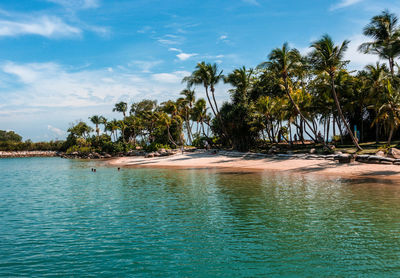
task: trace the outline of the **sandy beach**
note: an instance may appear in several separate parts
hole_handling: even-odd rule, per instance
[[[237,157],[233,157],[225,155],[208,153],[185,153],[167,157],[143,158],[145,157],[122,157],[109,160],[108,164],[112,166],[125,167],[151,167],[168,168],[201,169],[216,168],[235,169],[238,171],[278,171],[290,173],[305,174],[311,174],[341,177],[346,178],[360,178],[383,179],[400,180],[400,165],[367,164],[356,162],[349,164],[341,164],[333,160],[320,159],[279,157],[258,158],[242,156]]]

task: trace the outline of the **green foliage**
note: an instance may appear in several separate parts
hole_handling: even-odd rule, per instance
[[[0,130],[0,142],[8,142],[6,141],[13,142],[20,142],[22,141],[22,137],[13,131],[8,131]]]
[[[168,149],[172,148],[170,146],[166,144],[162,144],[153,142],[154,143],[149,144],[149,145],[144,147],[144,150],[148,152],[152,152],[157,151],[161,149]]]
[[[71,147],[66,151],[67,154],[71,154],[75,152],[79,153],[81,155],[87,155],[92,152],[94,151],[91,147],[85,146],[79,146],[75,145]]]
[[[197,133],[193,140],[191,144],[197,148],[204,148],[205,146],[205,141],[208,141],[207,137],[203,136],[201,136],[198,134]]]
[[[0,142],[0,151],[59,151],[61,150],[64,143],[64,141],[39,142],[33,143],[32,141],[28,140],[24,142],[9,142],[11,141],[4,142]]]

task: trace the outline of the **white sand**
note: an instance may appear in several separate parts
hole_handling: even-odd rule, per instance
[[[368,164],[355,162],[350,164],[340,164],[334,161],[318,159],[282,158],[256,158],[230,157],[218,154],[202,153],[186,153],[165,157],[148,158],[140,157],[126,157],[116,158],[108,161],[108,165],[124,167],[155,167],[166,168],[170,167],[179,168],[230,168],[239,171],[249,170],[258,171],[280,171],[304,174],[314,174],[334,176],[340,177],[355,178],[399,179],[400,183],[400,166],[396,165]]]

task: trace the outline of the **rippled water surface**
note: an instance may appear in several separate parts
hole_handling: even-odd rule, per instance
[[[0,159],[0,276],[40,276],[49,275],[72,276],[209,277],[333,276],[340,277],[356,276],[400,277],[400,185],[395,183],[380,184],[363,180],[351,181],[262,173],[241,173],[204,170],[122,169],[119,173],[116,169],[97,166],[96,174],[90,171],[94,163],[53,158]]]

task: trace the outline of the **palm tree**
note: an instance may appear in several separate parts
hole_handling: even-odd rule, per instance
[[[195,85],[203,85],[205,89],[207,99],[214,115],[219,121],[221,126],[222,131],[222,135],[229,141],[231,140],[227,135],[226,130],[223,124],[222,120],[215,97],[215,87],[223,78],[223,70],[219,71],[217,64],[206,64],[203,60],[203,62],[197,64],[195,69],[190,76],[183,78],[182,82],[185,82],[189,88]],[[209,91],[210,89],[212,96],[213,100],[212,102],[210,98]]]
[[[382,121],[389,131],[389,135],[387,143],[390,147],[392,137],[394,132],[400,125],[400,96],[399,92],[395,92],[395,91],[390,82],[391,81],[387,81],[387,84],[386,88],[387,94],[385,103],[379,108],[377,116],[373,124],[375,124]]]
[[[193,105],[195,102],[195,94],[194,90],[186,89],[179,93],[185,97],[183,98],[178,99],[178,101],[181,105],[183,110],[182,113],[183,118],[184,118],[187,131],[188,137],[190,144],[192,144],[192,136],[193,138],[192,131],[192,127],[190,123],[190,114],[192,113]]]
[[[105,118],[102,116],[95,115],[91,117],[89,117],[89,118],[92,123],[95,124],[95,130],[97,134],[97,137],[99,137],[100,130],[98,125],[103,123]]]
[[[114,137],[114,141],[117,141],[117,136],[116,132],[119,128],[119,125],[118,120],[114,119],[111,121],[107,122],[107,127],[106,125],[107,130],[111,132],[111,135],[115,136]]]
[[[368,25],[364,29],[364,35],[372,38],[374,41],[363,43],[359,48],[359,50],[365,53],[377,54],[380,58],[388,60],[389,64],[389,68],[392,76],[394,76],[394,71],[395,59],[400,56],[400,30],[398,24],[398,18],[387,10],[385,10],[379,15],[373,17]]]
[[[248,95],[249,91],[251,88],[251,79],[254,72],[252,68],[248,70],[243,66],[242,68],[236,69],[234,71],[224,78],[224,82],[227,83],[231,84],[235,89],[230,90],[231,96],[233,100],[234,103],[240,103],[247,102],[248,100]]]
[[[126,102],[122,102],[122,101],[120,102],[115,104],[115,107],[113,108],[113,112],[119,112],[123,114],[123,118],[125,119],[127,110],[128,107]]]
[[[337,111],[349,134],[354,144],[358,150],[362,150],[357,140],[353,134],[350,127],[345,118],[342,111],[336,91],[335,86],[335,77],[338,71],[344,67],[347,63],[347,61],[343,61],[344,54],[348,47],[349,41],[345,40],[340,46],[335,45],[333,41],[329,35],[324,35],[321,39],[313,43],[312,43],[311,47],[314,49],[311,55],[312,64],[317,72],[324,72],[328,74],[330,78],[331,87],[331,91],[336,105]]]
[[[298,106],[295,102],[293,98],[291,93],[292,89],[289,83],[291,82],[290,77],[293,73],[300,65],[301,59],[301,55],[297,49],[290,49],[287,43],[284,43],[282,48],[277,48],[273,50],[269,55],[269,59],[270,61],[260,64],[259,67],[263,68],[267,67],[279,77],[283,85],[285,92],[297,113],[315,135],[315,139],[313,138],[311,139],[316,140],[316,130],[310,125]]]
[[[197,64],[195,69],[190,76],[185,77],[182,82],[186,82],[189,88],[195,85],[203,85],[205,89],[207,99],[212,110],[215,117],[219,111],[217,103],[216,103],[214,94],[215,90],[215,85],[223,78],[222,71],[218,73],[218,69],[216,64],[212,65],[210,64],[206,64],[203,60],[203,62]],[[210,98],[209,91],[211,91],[213,99],[213,103]]]

